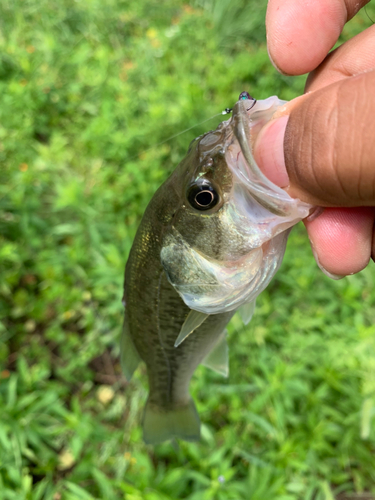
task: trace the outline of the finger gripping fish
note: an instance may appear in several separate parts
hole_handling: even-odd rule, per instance
[[[253,142],[259,130],[284,103],[275,96],[258,102],[243,92],[234,107],[231,119],[223,122],[215,129],[192,141],[186,156],[172,174],[156,192],[146,210],[136,235],[126,267],[124,297],[126,305],[124,329],[121,341],[121,356],[124,373],[129,381],[140,359],[147,365],[149,392],[143,419],[144,441],[154,444],[174,437],[196,441],[200,435],[199,417],[189,393],[189,381],[200,362],[226,376],[228,372],[228,350],[225,338],[225,327],[235,312],[240,308],[245,323],[250,321],[255,305],[255,299],[266,287],[281,264],[290,228],[308,215],[312,207],[296,199],[291,199],[287,193],[270,182],[260,171],[252,155]]]

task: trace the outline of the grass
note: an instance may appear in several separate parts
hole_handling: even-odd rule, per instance
[[[0,279],[0,500],[73,500],[100,499],[153,500],[180,499],[324,500],[358,498],[361,492],[375,493],[374,450],[375,376],[375,298],[373,269],[335,283],[321,274],[315,265],[302,227],[293,230],[284,263],[268,289],[259,298],[255,317],[246,329],[236,316],[230,325],[230,377],[227,381],[200,367],[191,386],[203,424],[201,443],[166,443],[153,448],[142,444],[140,422],[147,388],[144,369],[127,385],[120,371],[118,343],[123,314],[121,302],[124,266],[139,220],[153,192],[182,158],[191,139],[218,124],[218,117],[168,142],[158,145],[177,131],[191,127],[231,105],[243,89],[260,99],[275,94],[288,100],[303,92],[304,79],[279,76],[268,61],[263,26],[265,4],[257,11],[253,3],[237,2],[228,13],[228,1],[165,1],[159,4],[145,0],[97,1],[3,0],[0,5]],[[349,25],[343,40],[371,24],[364,12]],[[375,8],[367,7],[373,19]]]

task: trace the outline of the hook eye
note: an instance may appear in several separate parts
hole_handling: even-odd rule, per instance
[[[252,105],[248,108],[247,107],[247,111],[249,111],[255,105],[257,101],[251,96],[250,95],[248,92],[244,91],[239,95],[239,100],[248,100],[253,101]]]

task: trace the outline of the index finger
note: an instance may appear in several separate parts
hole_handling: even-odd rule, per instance
[[[312,2],[308,0],[269,0],[266,17],[267,39],[269,55],[271,60],[278,70],[286,74],[295,75],[307,73],[315,69],[324,59],[330,50],[335,44],[346,22],[352,18],[363,6],[371,0],[316,0]]]

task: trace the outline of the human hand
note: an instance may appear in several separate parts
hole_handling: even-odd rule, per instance
[[[329,275],[345,275],[357,272],[364,268],[375,251],[373,232],[375,216],[375,204],[375,26],[370,27],[326,56],[328,52],[336,42],[344,25],[369,0],[317,0],[313,2],[300,0],[269,0],[266,21],[268,47],[271,60],[280,71],[292,75],[302,74],[310,71],[306,86],[307,94],[292,101],[286,109],[286,115],[272,121],[261,131],[255,146],[255,157],[261,169],[274,183],[286,189],[290,195],[312,204],[328,208],[316,219],[305,223],[316,259],[320,267]]]

